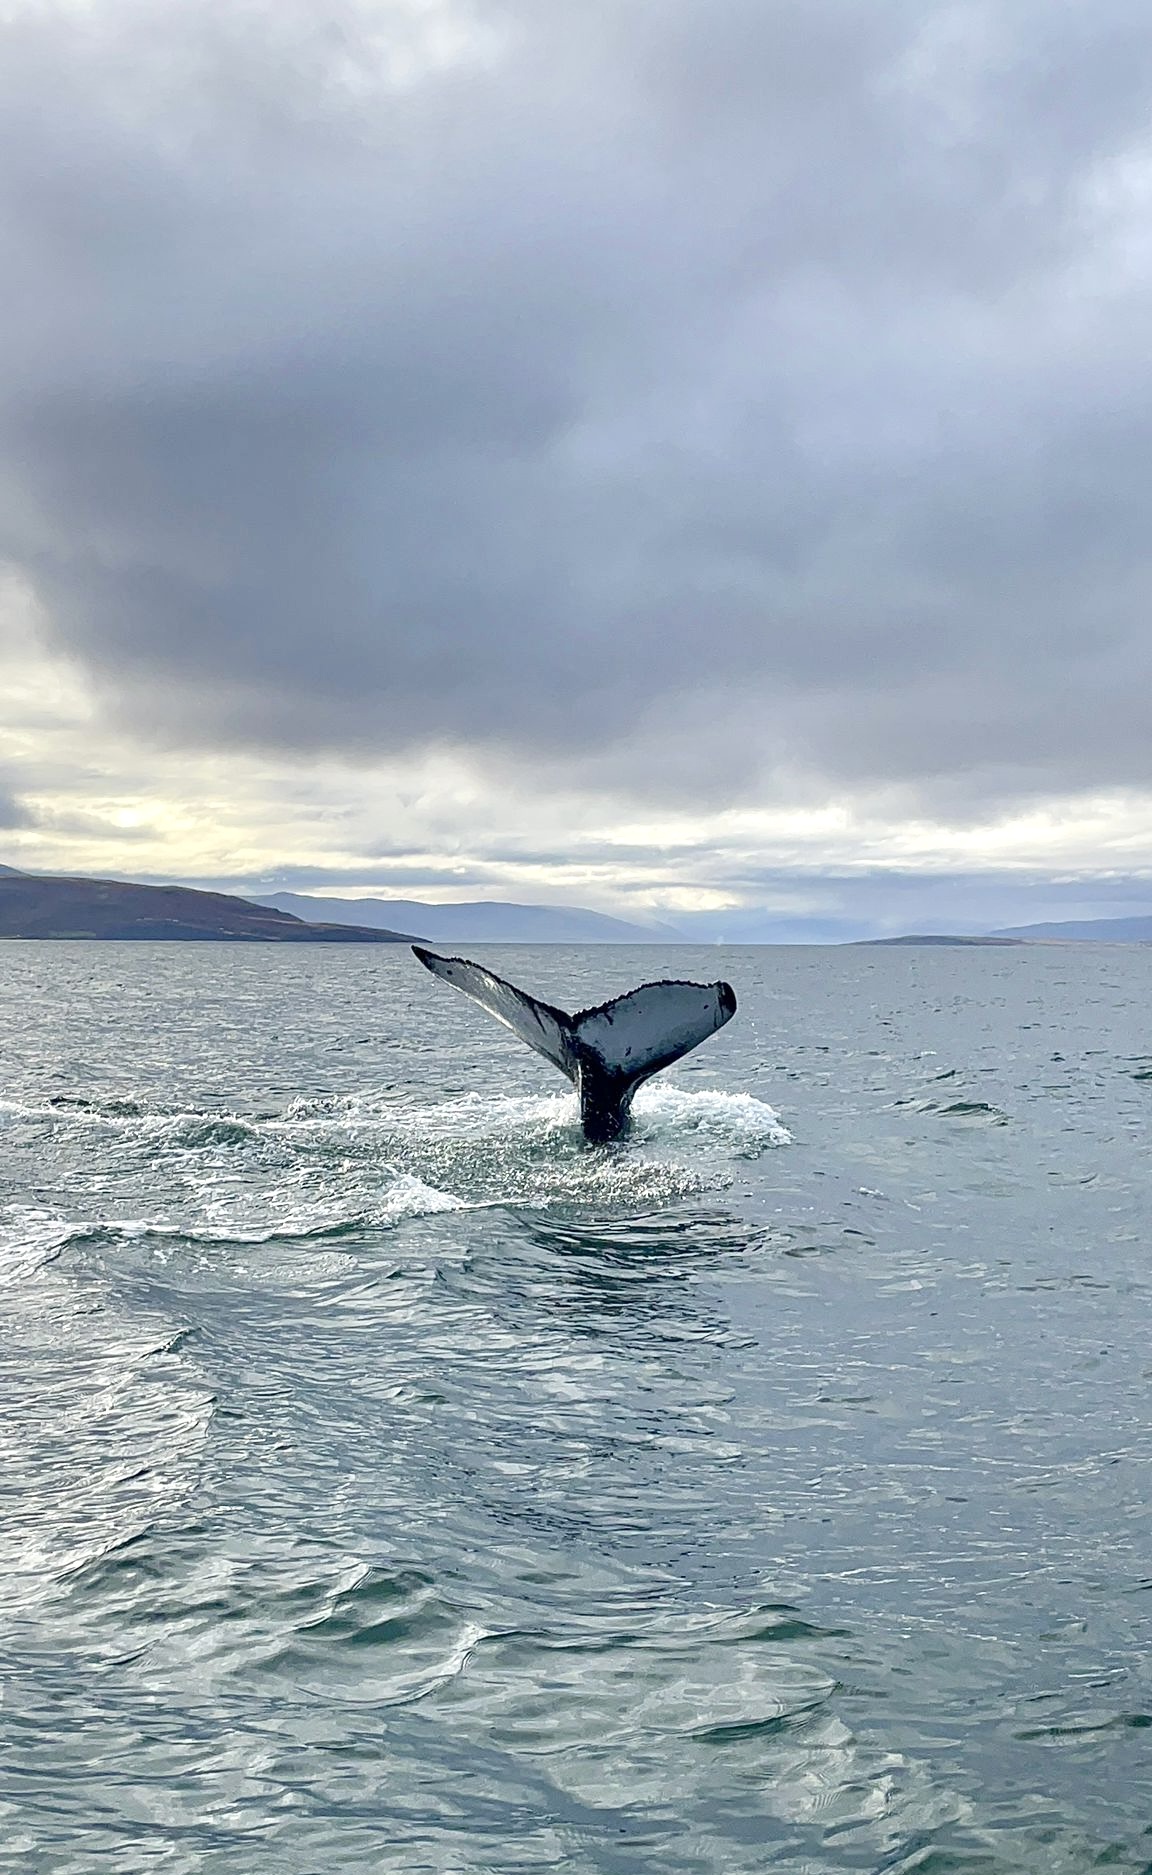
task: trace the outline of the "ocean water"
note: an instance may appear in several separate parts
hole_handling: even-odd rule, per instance
[[[589,1150],[556,1073],[399,949],[9,944],[0,948],[0,1494],[0,1865],[32,1875],[306,1875],[383,1870],[404,1875],[687,1875],[1146,1871],[1152,1868],[1152,1171],[1152,948],[495,950],[484,959],[526,987],[574,1007],[664,974],[730,978],[741,1005],[730,1027],[641,1094],[631,1141]]]

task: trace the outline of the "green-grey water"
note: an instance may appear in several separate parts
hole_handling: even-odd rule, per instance
[[[585,1148],[560,1077],[399,949],[9,944],[1,950],[0,1435],[4,1587],[0,1618],[0,1863],[31,1875],[325,1875],[336,1870],[425,1875],[645,1875],[1145,1871],[1152,1867],[1152,1580],[1149,1281],[1152,949],[486,950],[485,961],[551,1000],[577,1007],[661,974],[731,978],[741,1005],[731,1026],[639,1096],[635,1136],[618,1148]]]

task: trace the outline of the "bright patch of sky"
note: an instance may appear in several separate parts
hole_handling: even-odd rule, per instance
[[[10,773],[22,775],[21,812],[0,834],[0,858],[28,870],[175,879],[256,890],[275,887],[444,901],[484,897],[586,906],[633,917],[731,913],[761,908],[783,928],[842,901],[845,880],[899,874],[904,882],[891,922],[903,928],[917,908],[909,883],[922,877],[929,924],[935,880],[982,876],[975,918],[964,919],[958,899],[951,920],[979,928],[1027,914],[1026,883],[1062,877],[1066,890],[1051,903],[1067,911],[1067,888],[1079,879],[1089,910],[1112,909],[1108,881],[1128,881],[1116,908],[1124,910],[1145,871],[1152,901],[1152,800],[1136,793],[1081,794],[993,819],[952,825],[899,814],[890,798],[636,815],[633,804],[601,795],[524,790],[517,776],[488,774],[465,756],[434,752],[400,763],[352,766],[316,756],[303,763],[240,754],[166,750],[103,725],[80,673],[10,630],[7,643],[8,684],[0,704],[0,744]],[[864,923],[887,927],[876,905]]]

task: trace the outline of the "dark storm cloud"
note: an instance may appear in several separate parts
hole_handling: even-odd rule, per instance
[[[353,0],[50,6],[36,0],[0,26],[0,261],[4,273],[0,549],[35,586],[54,640],[84,661],[121,717],[174,742],[387,754],[435,743],[558,758],[576,778],[723,796],[764,768],[969,797],[1151,780],[1152,363],[1149,357],[1152,21],[1135,3],[792,0],[487,0],[440,11]]]

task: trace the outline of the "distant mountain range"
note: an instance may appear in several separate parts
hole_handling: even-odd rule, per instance
[[[875,945],[968,945],[985,946],[1012,945],[1029,942],[1083,942],[1152,943],[1152,917],[1129,917],[1116,919],[1049,922],[1002,929],[985,935],[958,936],[930,934],[901,936],[857,941]]]
[[[154,886],[100,879],[22,874],[9,867],[0,867],[0,938],[312,942],[405,942],[405,935],[391,930],[340,923],[306,922],[281,911],[224,894],[176,886]]]
[[[328,922],[402,928],[432,943],[599,943],[664,944],[688,942],[683,932],[664,924],[640,925],[579,908],[485,902],[434,904],[399,899],[316,897],[282,891],[255,901],[302,918],[321,918]]]
[[[190,887],[28,873],[0,863],[0,937],[303,942],[407,942],[414,938],[440,945],[511,944],[647,944],[719,943],[720,914],[687,914],[684,929],[667,923],[636,923],[581,908],[483,901],[439,905],[407,899],[318,897],[285,891],[267,895],[239,895]],[[974,934],[924,933],[877,939],[785,930],[766,911],[734,914],[724,935],[734,943],[839,942],[899,945],[1000,945],[1024,942],[1152,943],[1152,915],[1039,923]]]
[[[330,923],[357,921],[368,925],[399,926],[432,943],[591,943],[676,944],[717,942],[699,929],[685,930],[669,924],[636,924],[584,909],[486,902],[441,905],[403,899],[315,897],[283,891],[256,901],[307,918],[321,918]],[[874,944],[995,946],[1027,941],[1152,942],[1151,916],[1036,924],[975,934],[908,934],[888,938],[855,940]],[[728,934],[734,942],[782,942],[782,935],[767,922],[753,934],[738,927]]]
[[[1152,916],[1134,916],[1111,919],[1041,923],[1013,928],[1008,928],[994,934],[999,937],[1022,939],[1058,941],[1130,942],[1152,942]]]

